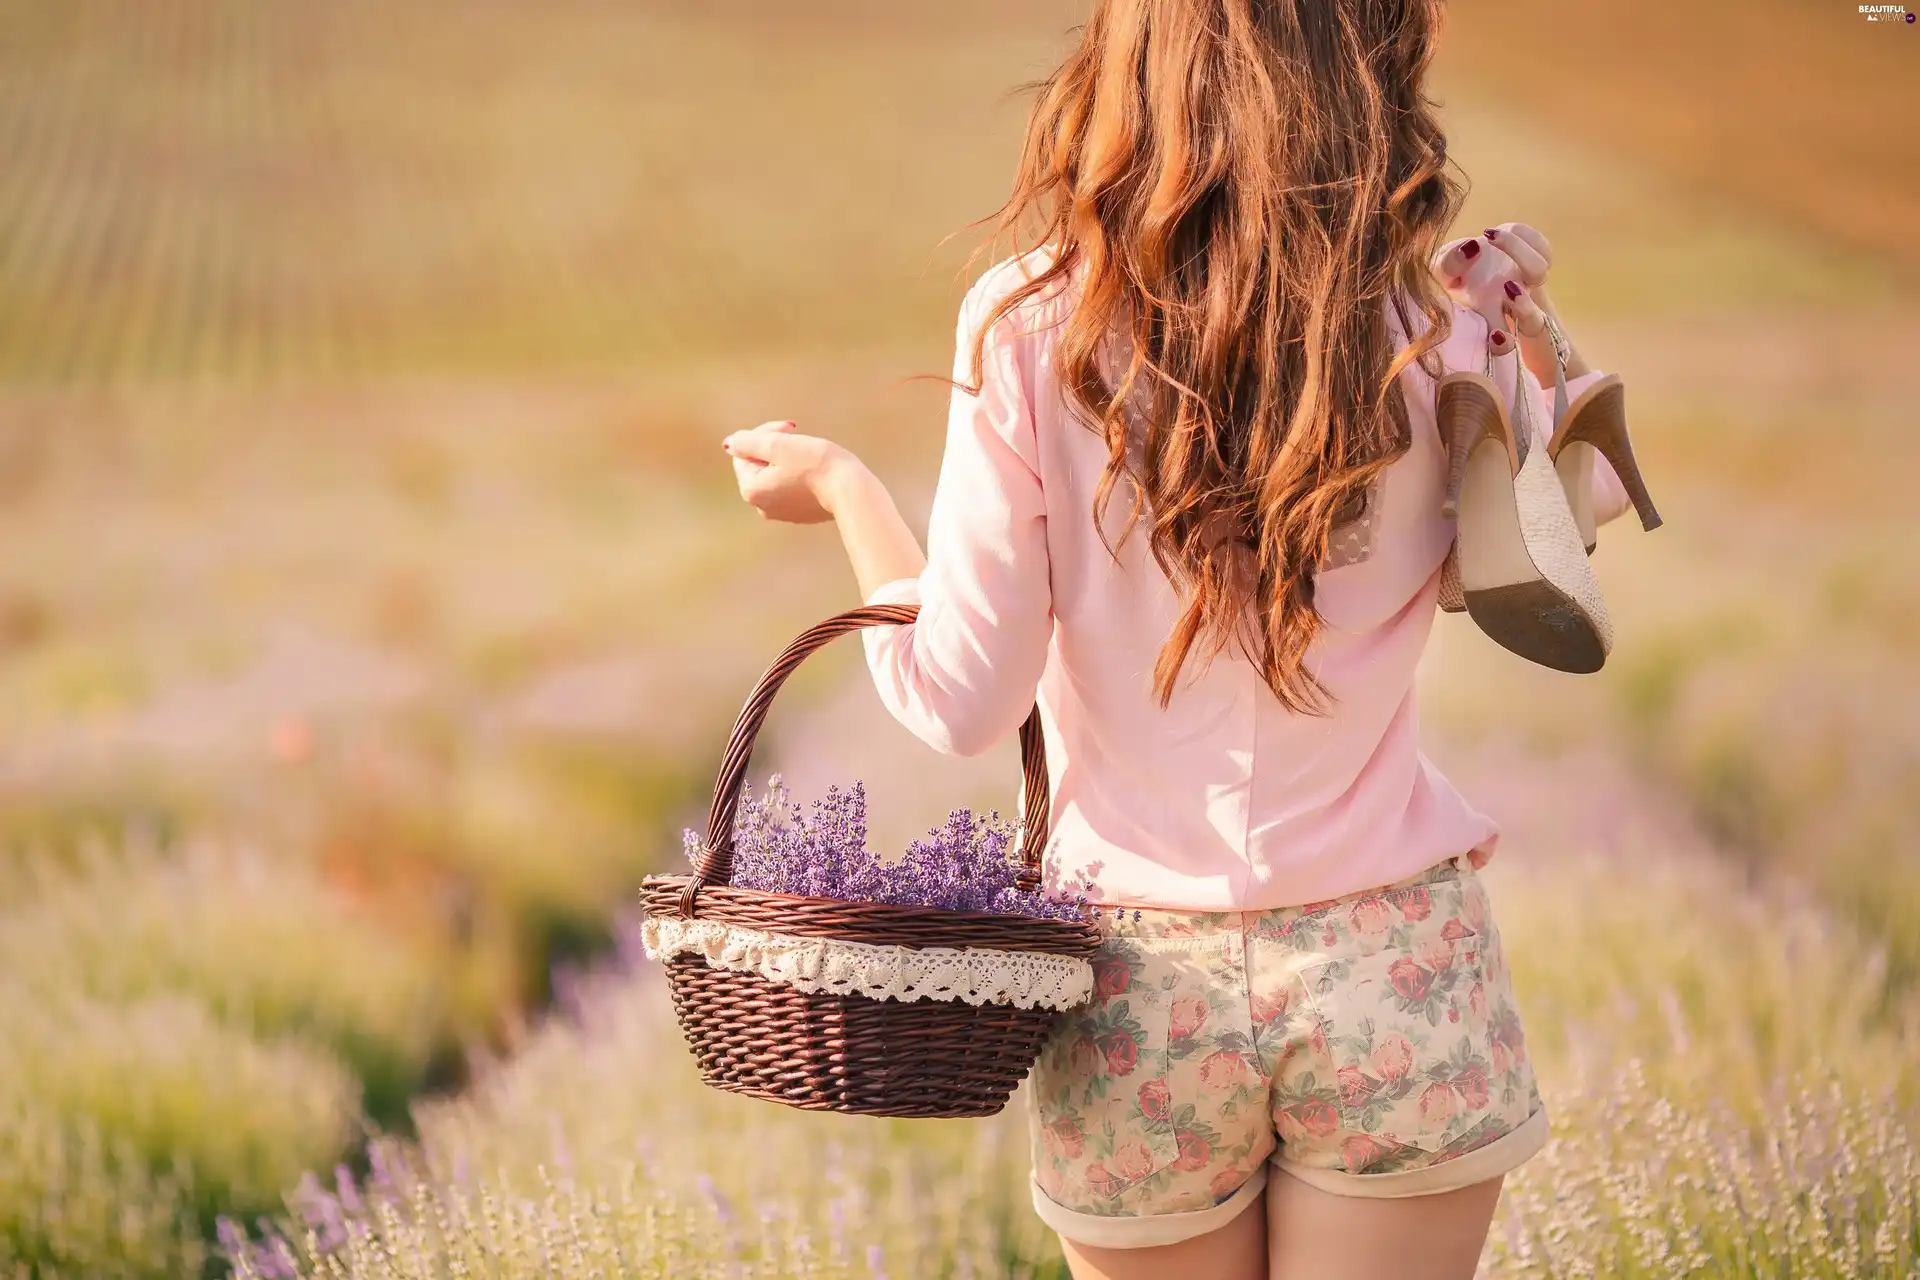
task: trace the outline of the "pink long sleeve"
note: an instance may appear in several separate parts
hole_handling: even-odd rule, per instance
[[[865,603],[917,603],[921,611],[915,624],[869,629],[862,633],[868,662],[883,701],[898,720],[937,751],[964,756],[978,755],[1018,728],[1031,710],[1047,658],[1053,623],[1046,515],[1028,374],[1013,335],[1014,320],[1004,318],[988,336],[980,395],[953,392],[942,466],[929,518],[926,566],[920,577],[895,580],[876,589]],[[997,296],[991,275],[973,288],[960,311],[954,379],[970,385],[974,337]]]

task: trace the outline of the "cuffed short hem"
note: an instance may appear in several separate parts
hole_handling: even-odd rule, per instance
[[[1071,1210],[1050,1198],[1030,1176],[1033,1205],[1038,1217],[1063,1238],[1078,1244],[1099,1248],[1136,1248],[1170,1245],[1192,1239],[1223,1227],[1260,1200],[1268,1179],[1264,1162],[1230,1198],[1206,1209],[1157,1215],[1133,1216],[1105,1216]]]
[[[1276,1157],[1268,1161],[1285,1172],[1327,1193],[1364,1198],[1398,1198],[1435,1194],[1473,1185],[1512,1171],[1543,1149],[1551,1129],[1546,1109],[1540,1108],[1513,1130],[1490,1143],[1453,1159],[1419,1168],[1383,1174],[1350,1173],[1326,1169],[1303,1167]]]

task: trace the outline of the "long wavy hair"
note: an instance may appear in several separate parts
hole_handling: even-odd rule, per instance
[[[1123,541],[1146,515],[1154,558],[1187,602],[1155,665],[1154,690],[1163,708],[1197,644],[1212,658],[1236,636],[1275,694],[1294,712],[1326,714],[1332,698],[1304,662],[1323,624],[1314,604],[1315,577],[1336,528],[1362,516],[1374,479],[1411,444],[1398,374],[1447,338],[1451,311],[1427,264],[1465,200],[1466,184],[1449,174],[1443,131],[1424,89],[1444,0],[1098,0],[1071,56],[1038,90],[1012,194],[996,215],[995,241],[1037,223],[1043,263],[986,317],[973,353],[973,389],[981,386],[987,330],[1040,291],[1071,282],[1078,290],[1057,341],[1055,361],[1072,404],[1110,450],[1092,514],[1111,554],[1102,515],[1123,475],[1134,483]],[[1395,305],[1405,333],[1407,300],[1429,317],[1429,330],[1397,358],[1383,308]]]

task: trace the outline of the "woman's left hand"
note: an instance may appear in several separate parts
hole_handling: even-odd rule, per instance
[[[723,439],[723,448],[731,455],[741,496],[766,519],[799,524],[820,523],[834,519],[833,500],[837,488],[864,464],[849,450],[824,438],[801,434],[791,421],[779,421],[730,434]]]
[[[1547,315],[1560,319],[1546,288],[1553,255],[1549,241],[1536,228],[1521,222],[1508,222],[1484,229],[1482,235],[1449,241],[1435,256],[1430,266],[1435,277],[1455,301],[1480,313],[1500,337],[1489,345],[1493,355],[1506,355],[1518,344],[1523,361],[1544,387],[1555,381],[1556,356],[1546,323]],[[1564,371],[1570,379],[1588,371],[1589,367],[1575,348]]]

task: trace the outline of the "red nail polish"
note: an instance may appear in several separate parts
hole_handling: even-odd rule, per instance
[[[1497,229],[1488,228],[1483,231],[1490,242],[1496,239],[1498,234]]]
[[[1477,241],[1469,239],[1462,247],[1461,251],[1465,257],[1471,260],[1477,257],[1480,252],[1480,247]]]
[[[1492,342],[1496,345],[1504,345],[1507,341],[1506,336],[1503,331],[1498,330],[1494,330],[1491,335]]]
[[[1521,296],[1522,290],[1520,286],[1515,281],[1509,280],[1504,283],[1504,290],[1510,299],[1517,299]]]

